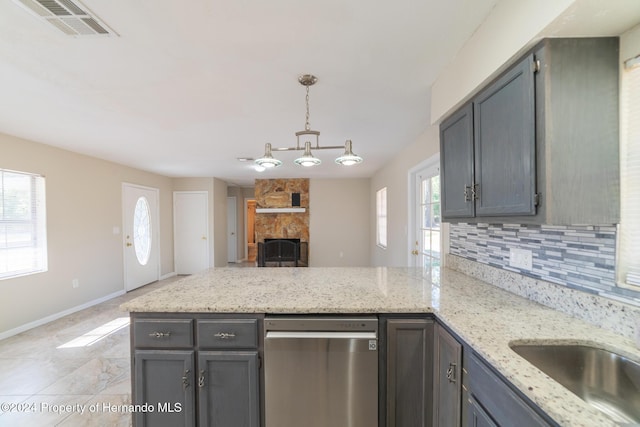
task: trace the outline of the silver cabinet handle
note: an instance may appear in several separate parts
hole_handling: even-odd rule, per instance
[[[225,340],[235,338],[236,335],[234,333],[220,332],[215,334],[214,335],[214,336],[220,339]]]
[[[187,370],[185,370],[182,380],[183,389],[186,389],[190,385],[189,383],[189,379],[188,375],[190,371],[188,368]]]
[[[454,363],[450,363],[448,368],[446,372],[446,376],[449,381],[449,382],[454,383],[456,382],[456,369],[457,365]]]
[[[205,371],[201,369],[200,374],[198,381],[198,385],[201,389],[202,388],[204,387],[205,377]]]
[[[169,332],[153,332],[148,335],[151,337],[160,339],[161,338],[170,337],[171,333]]]
[[[471,187],[471,199],[472,201],[479,200],[479,184],[473,184]]]

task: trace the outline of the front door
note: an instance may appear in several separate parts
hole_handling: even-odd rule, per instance
[[[159,265],[160,253],[159,236],[158,189],[123,183],[123,233],[124,255],[124,274],[125,290],[130,291],[144,285],[159,280]]]

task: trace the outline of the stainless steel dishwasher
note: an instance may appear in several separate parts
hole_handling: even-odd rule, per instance
[[[374,317],[301,317],[269,317],[265,319],[264,362],[265,388],[265,427],[378,427],[378,319]]]

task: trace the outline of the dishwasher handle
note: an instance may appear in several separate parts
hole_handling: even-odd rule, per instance
[[[378,338],[376,332],[364,332],[346,331],[342,332],[334,331],[267,331],[266,335],[266,339],[365,339],[374,340]]]

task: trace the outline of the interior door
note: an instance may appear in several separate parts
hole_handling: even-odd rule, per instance
[[[236,197],[232,196],[227,198],[227,244],[228,262],[233,263],[237,262],[237,214]]]
[[[123,233],[124,255],[124,274],[125,290],[130,291],[144,285],[158,280],[160,263],[159,226],[158,189],[123,183]]]
[[[174,245],[175,269],[177,274],[192,274],[206,269],[210,267],[209,258],[208,193],[204,191],[178,191],[173,193],[174,201]]]

